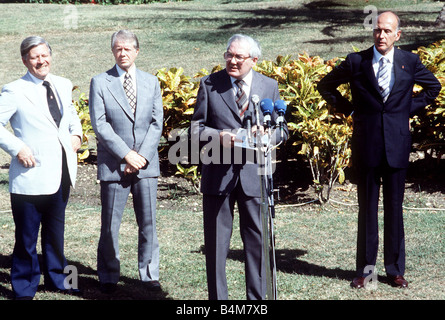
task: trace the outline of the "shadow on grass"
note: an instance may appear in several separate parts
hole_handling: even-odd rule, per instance
[[[167,298],[168,292],[163,291],[163,290],[155,292],[149,291],[140,280],[127,277],[121,276],[116,291],[112,294],[105,294],[100,291],[96,271],[90,267],[86,266],[79,262],[75,261],[68,261],[68,265],[74,266],[77,268],[78,276],[78,287],[83,293],[81,298],[85,300],[172,300]],[[13,299],[14,297],[12,290],[8,289],[10,282],[10,273],[8,272],[0,271],[0,295],[8,299]],[[0,269],[10,270],[11,267],[12,257],[0,254]],[[45,289],[44,285],[39,285],[37,293],[43,293]],[[57,300],[64,300],[64,294],[58,294]]]
[[[183,40],[201,42],[224,42],[235,32],[243,31],[256,34],[265,32],[281,30],[284,37],[286,33],[284,30],[294,28],[304,28],[316,24],[320,25],[320,32],[327,38],[323,39],[306,41],[302,43],[326,45],[341,43],[351,43],[352,45],[367,42],[372,46],[372,32],[370,31],[361,36],[352,36],[348,30],[364,30],[363,23],[369,13],[364,13],[363,8],[352,7],[332,1],[312,1],[300,6],[276,6],[263,8],[223,10],[227,13],[233,12],[231,18],[219,17],[210,13],[203,17],[183,17],[177,18],[171,23],[177,23],[179,19],[183,22],[188,20],[195,23],[199,21],[205,24],[217,25],[212,31],[205,28],[201,31],[189,33],[182,32],[177,40]],[[420,46],[429,44],[443,38],[443,31],[433,21],[421,20],[417,14],[407,10],[397,10],[396,12],[401,19],[404,32],[401,40],[404,44],[399,46],[403,49],[410,51],[416,49]],[[198,11],[194,8],[180,8],[181,12],[189,10]],[[420,14],[431,15],[428,11]],[[166,9],[162,10],[180,10],[174,8]],[[203,11],[210,12],[214,10],[203,9]],[[382,11],[388,8],[378,8]],[[249,1],[236,1],[240,3]],[[226,1],[231,4],[234,1]]]
[[[307,252],[306,250],[292,249],[279,249],[275,251],[277,271],[285,273],[319,277],[325,277],[350,281],[356,276],[355,270],[345,270],[337,268],[331,269],[318,265],[309,263],[298,258],[305,255]],[[228,255],[228,259],[245,263],[245,256],[243,250],[239,249],[234,250],[230,249]],[[199,253],[205,254],[205,248],[203,244],[200,248]]]

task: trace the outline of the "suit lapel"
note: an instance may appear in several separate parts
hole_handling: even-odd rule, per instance
[[[69,102],[67,103],[72,103],[72,96],[67,97],[63,94],[66,92],[62,86],[62,82],[58,81],[56,77],[52,77],[50,73],[50,79],[53,87],[58,98],[58,102],[60,105],[61,114],[62,116],[61,120],[62,122],[65,115],[65,110],[68,110],[68,108],[65,104],[65,101]],[[51,118],[53,120],[52,115]]]
[[[107,87],[109,91],[119,105],[127,115],[130,119],[134,121],[134,115],[129,104],[124,90],[117,71],[116,67],[115,67],[109,71],[107,77],[108,83]]]
[[[137,105],[135,115],[136,117],[139,112],[144,112],[143,110],[148,104],[144,102],[144,97],[146,97],[144,93],[149,91],[148,85],[149,79],[146,79],[143,73],[138,69],[136,69],[136,80],[137,94],[136,92],[137,98],[136,96],[137,101]]]
[[[241,117],[240,117],[238,108],[233,91],[232,83],[229,75],[225,71],[224,75],[226,78],[226,80],[221,81],[219,90],[220,90],[222,98],[229,108],[234,114],[236,119],[241,123],[242,123]],[[254,95],[258,95],[261,101],[261,96],[264,90],[263,90],[261,78],[258,73],[252,70],[253,74],[252,77],[252,81],[250,90],[248,110],[252,112],[252,116],[254,119],[255,112],[251,98]]]
[[[372,47],[366,51],[363,57],[363,59],[361,65],[363,72],[367,77],[372,86],[375,90],[375,91],[380,97],[380,91],[378,86],[378,82],[374,71],[372,63],[373,57],[373,47]]]
[[[254,94],[258,96],[260,101],[266,97],[262,97],[265,88],[263,88],[262,80],[258,73],[252,70],[253,74],[249,100],[249,109],[252,111],[253,115],[255,110],[254,109],[252,101],[251,103],[251,98]]]
[[[388,98],[389,99],[391,95],[391,92],[393,92],[399,84],[401,79],[403,76],[403,71],[404,67],[402,64],[403,58],[402,60],[401,54],[402,54],[401,50],[395,48],[394,51],[394,58],[393,62],[394,74],[394,83],[392,89]]]
[[[30,102],[33,105],[42,112],[43,115],[57,128],[58,128],[48,108],[45,103],[40,102],[42,98],[39,91],[37,86],[31,78],[28,72],[22,79],[27,87],[27,90],[24,90],[24,95]]]
[[[230,77],[227,73],[226,70],[223,75],[224,79],[223,79],[216,84],[219,86],[218,90],[220,93],[221,97],[228,107],[234,114],[236,119],[238,119],[240,123],[242,121],[241,120],[233,91],[232,83]]]

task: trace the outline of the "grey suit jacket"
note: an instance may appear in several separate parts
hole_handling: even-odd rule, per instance
[[[163,109],[160,85],[156,77],[138,69],[136,71],[137,95],[137,106],[135,114],[131,112],[116,66],[106,72],[91,78],[89,103],[91,122],[98,141],[97,149],[98,153],[98,179],[104,181],[119,181],[126,178],[123,173],[126,164],[124,158],[131,149],[142,155],[148,161],[148,165],[140,170],[137,175],[139,178],[158,177],[160,172],[159,168],[158,145],[162,133],[163,115]]]
[[[192,138],[206,136],[218,137],[220,131],[237,129],[243,127],[243,122],[240,118],[238,108],[236,104],[231,81],[225,69],[202,78],[197,97],[197,102],[192,121]],[[233,190],[240,180],[244,191],[248,196],[261,197],[260,178],[258,174],[258,164],[254,163],[246,163],[238,164],[233,162],[231,163],[222,162],[218,163],[202,164],[202,171],[201,190],[204,194],[217,195],[227,195]],[[255,124],[256,120],[253,103],[250,98],[253,95],[258,95],[261,100],[267,98],[271,99],[275,101],[279,99],[278,83],[272,79],[253,71],[253,75],[248,110],[252,112],[252,123]],[[274,112],[272,116],[272,123],[275,123],[277,116]],[[260,110],[260,123],[263,124],[263,116]],[[192,144],[200,142],[192,140]]]
[[[31,195],[41,195],[54,194],[59,189],[62,175],[62,147],[65,152],[71,183],[75,187],[77,168],[77,155],[73,150],[71,140],[72,135],[82,136],[82,126],[72,102],[72,84],[70,80],[50,74],[48,76],[57,93],[61,106],[62,118],[58,128],[49,111],[48,107],[38,89],[38,85],[33,81],[31,75],[28,73],[21,78],[4,86],[0,98],[0,147],[10,154],[12,158],[9,170],[9,189],[11,193]],[[30,148],[37,162],[35,167],[27,168],[18,162],[17,155],[25,144]],[[9,121],[14,132],[12,133],[4,127]]]

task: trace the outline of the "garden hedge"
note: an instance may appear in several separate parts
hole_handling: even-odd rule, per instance
[[[288,104],[286,115],[291,138],[286,142],[286,150],[291,154],[299,154],[306,157],[310,167],[315,188],[318,189],[320,202],[328,201],[330,189],[336,181],[342,183],[345,179],[345,169],[350,163],[350,139],[352,135],[352,118],[340,114],[336,114],[315,89],[319,80],[344,59],[336,58],[326,61],[317,56],[312,57],[306,54],[299,54],[297,58],[292,60],[290,56],[278,56],[276,61],[262,61],[254,68],[259,72],[277,80],[281,97]],[[420,114],[410,119],[413,136],[413,146],[415,151],[422,151],[431,156],[436,155],[439,159],[445,150],[445,39],[414,51],[429,70],[433,72],[442,84],[442,89],[434,105],[429,106]],[[188,128],[194,109],[200,78],[210,73],[204,68],[192,77],[185,76],[182,68],[160,69],[157,73],[163,95],[164,117],[163,140],[167,141],[173,129]],[[84,94],[75,103],[84,128],[86,145],[88,143],[88,136],[93,134],[88,112],[88,101]],[[178,164],[179,172],[196,181],[198,167],[193,165],[193,170],[185,170],[185,164]],[[348,84],[340,88],[345,96],[350,96]],[[88,158],[89,153],[87,145],[84,152],[79,156],[80,160]],[[222,69],[221,65],[213,67],[212,72]],[[414,96],[420,88],[416,86],[413,91]]]

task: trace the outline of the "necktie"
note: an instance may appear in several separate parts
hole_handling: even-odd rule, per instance
[[[60,109],[59,107],[53,91],[51,88],[50,84],[48,81],[44,81],[43,84],[46,87],[47,91],[47,99],[49,110],[57,126],[59,126],[61,118],[61,114]]]
[[[389,84],[390,80],[389,73],[390,75],[389,64],[389,60],[384,57],[380,58],[380,63],[378,71],[378,83],[380,91],[382,97],[384,102],[387,100],[390,91]]]
[[[124,82],[123,84],[125,93],[126,93],[128,101],[133,113],[135,113],[136,107],[136,98],[134,89],[131,77],[128,73],[126,73],[124,78]]]
[[[248,99],[246,94],[243,88],[244,81],[242,80],[235,80],[235,84],[236,84],[238,88],[236,96],[236,102],[238,106],[240,115],[240,117],[243,117],[245,111],[247,110],[248,106]]]

